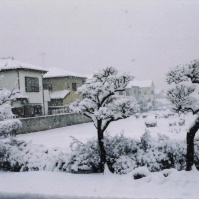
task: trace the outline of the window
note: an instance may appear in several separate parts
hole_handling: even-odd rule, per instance
[[[73,91],[77,91],[77,84],[76,83],[72,83],[72,89]]]
[[[25,77],[25,82],[26,92],[39,92],[39,79],[35,77]]]
[[[154,91],[152,89],[151,94],[154,94]]]
[[[52,84],[44,84],[43,87],[44,90],[47,90],[52,91]]]

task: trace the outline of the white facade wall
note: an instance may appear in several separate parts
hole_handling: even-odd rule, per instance
[[[42,73],[34,71],[24,70],[12,70],[14,71],[10,71],[0,72],[0,88],[5,88],[9,90],[12,90],[13,88],[17,89],[21,90],[20,91],[23,95],[28,97],[28,100],[29,104],[38,105],[42,105],[44,111],[44,105],[43,100],[44,102],[43,96],[43,92]],[[39,79],[39,92],[26,92],[25,83],[25,77],[35,77]],[[13,106],[19,107],[19,105],[16,101],[14,104],[13,102]],[[18,78],[19,76],[19,80]]]
[[[26,71],[19,71],[20,90],[23,94],[29,97],[29,103],[32,104],[42,104],[42,108],[43,106],[43,91],[42,78],[42,74],[38,72]],[[26,92],[25,83],[25,77],[35,77],[39,79],[39,92]]]
[[[149,87],[145,88],[140,88],[140,95],[147,95],[150,99],[151,102],[154,102],[155,99],[154,88],[152,87],[149,88]]]
[[[0,89],[1,89],[5,88],[9,90],[13,90],[14,88],[18,89],[18,76],[17,71],[8,71],[6,72],[0,72]]]

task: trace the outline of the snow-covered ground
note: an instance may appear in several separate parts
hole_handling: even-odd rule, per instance
[[[125,175],[118,175],[107,172],[104,175],[100,174],[72,174],[64,172],[58,172],[40,171],[15,173],[9,172],[0,172],[0,199],[7,198],[37,198],[110,198],[191,198],[199,198],[199,172],[195,170],[190,172],[182,171],[177,171],[175,169],[152,173],[148,172],[145,178],[134,180],[132,172]],[[157,127],[150,128],[146,128],[143,117],[137,119],[133,117],[110,124],[108,131],[111,135],[117,134],[123,132],[126,137],[131,137],[139,139],[146,129],[150,130],[151,134],[155,137],[158,133],[165,134],[174,139],[185,139],[186,135],[186,130],[190,124],[193,117],[187,115],[185,126],[169,126],[169,123],[173,123],[173,121],[177,121],[180,117],[176,116],[165,120],[161,118],[157,120]],[[72,140],[69,136],[73,136],[85,143],[89,139],[96,136],[96,130],[92,123],[88,123],[67,127],[23,135],[18,135],[16,138],[27,141],[32,140],[33,143],[45,145],[47,147],[58,147],[70,153],[70,144]]]
[[[119,121],[110,123],[109,128],[108,126],[107,132],[112,135],[115,135],[123,132],[125,136],[131,138],[135,138],[139,139],[146,129],[150,131],[152,136],[156,137],[158,133],[167,135],[171,138],[176,139],[185,139],[186,135],[186,132],[190,125],[194,117],[190,115],[186,117],[185,126],[169,126],[169,123],[177,122],[180,118],[177,114],[173,117],[167,119],[161,118],[157,120],[157,127],[149,128],[145,127],[145,120],[149,120],[149,118],[154,118],[153,112],[146,118],[141,117],[137,119],[133,116],[126,119],[120,120]],[[21,135],[17,135],[17,138],[23,140],[28,141],[32,140],[36,144],[40,144],[44,145],[48,147],[57,147],[62,148],[70,152],[70,144],[72,141],[71,136],[75,137],[82,142],[85,142],[90,139],[97,136],[96,130],[92,122],[90,123],[80,124],[78,125],[65,127],[61,128],[53,129],[45,131],[26,134]]]

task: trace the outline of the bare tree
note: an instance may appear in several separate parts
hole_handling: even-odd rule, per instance
[[[167,75],[167,82],[170,84],[174,83],[174,87],[167,92],[167,98],[172,102],[173,106],[173,110],[178,113],[185,113],[190,112],[194,115],[198,115],[197,116],[195,120],[188,130],[186,139],[187,143],[186,165],[186,169],[187,171],[191,170],[194,163],[194,139],[195,135],[199,128],[199,98],[198,94],[199,74],[199,60],[195,60],[188,64],[184,65],[175,67],[170,70]]]
[[[92,78],[87,80],[84,85],[78,88],[78,93],[84,97],[82,101],[77,101],[73,103],[70,107],[74,112],[82,114],[92,119],[93,123],[97,130],[98,140],[100,152],[100,172],[104,172],[104,169],[106,161],[106,153],[103,141],[104,137],[104,132],[108,126],[111,122],[126,118],[133,114],[137,113],[138,109],[137,103],[135,99],[130,97],[121,97],[115,94],[120,91],[124,91],[129,82],[134,78],[127,74],[119,75],[117,70],[112,67],[108,67],[94,74]]]

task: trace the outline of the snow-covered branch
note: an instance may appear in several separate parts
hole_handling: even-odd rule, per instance
[[[104,130],[110,122],[126,118],[132,115],[138,111],[137,101],[133,98],[127,97],[120,98],[122,97],[116,97],[115,93],[119,91],[124,91],[129,82],[134,78],[128,74],[118,75],[118,71],[112,67],[108,67],[94,74],[92,79],[88,79],[83,86],[78,88],[78,93],[84,96],[83,100],[74,102],[70,107],[72,111],[83,114],[92,119],[94,123],[97,128],[97,121],[102,121],[102,130]]]

